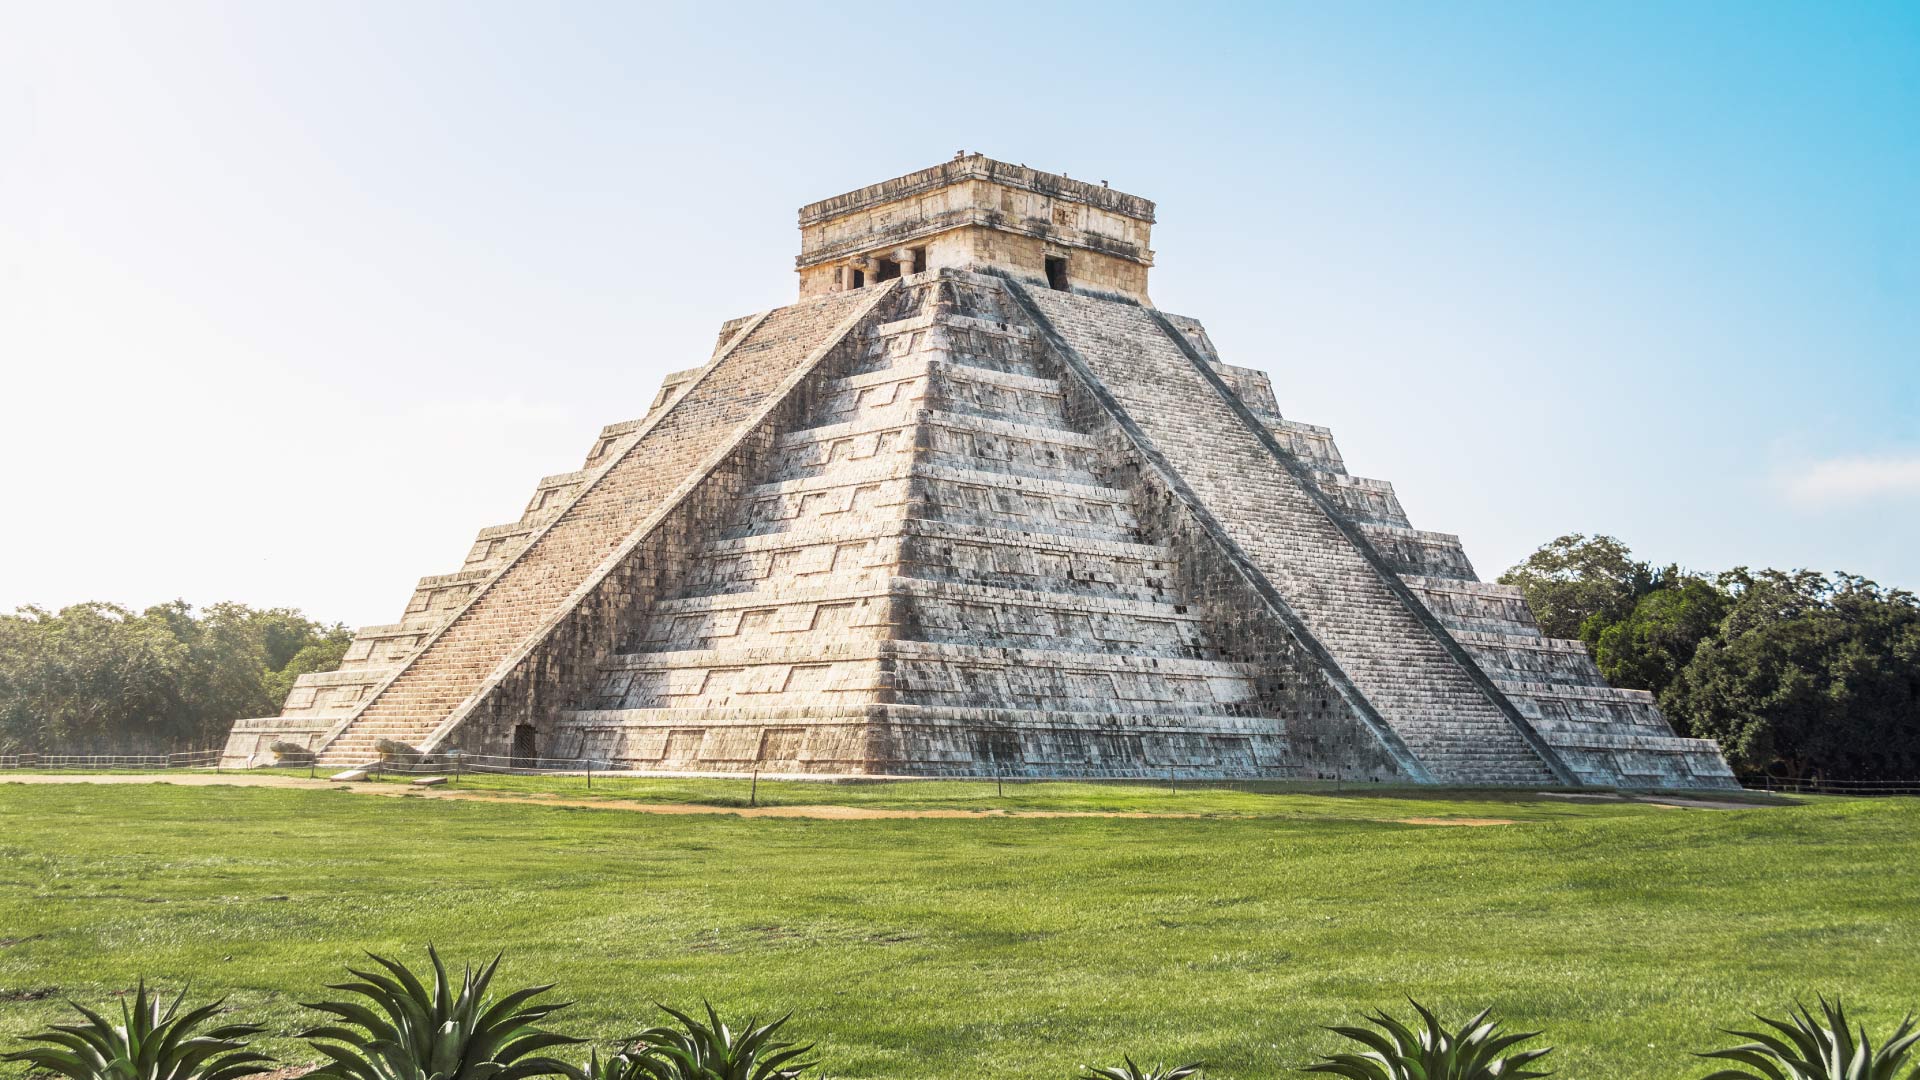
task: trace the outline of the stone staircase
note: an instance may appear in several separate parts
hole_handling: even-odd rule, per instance
[[[1738,787],[1738,783],[1711,741],[1675,736],[1650,692],[1610,687],[1581,641],[1544,637],[1517,586],[1408,574],[1403,578],[1513,704],[1523,713],[1583,783],[1643,787]]]
[[[1222,659],[1206,624],[1172,583],[1173,552],[1141,540],[1133,493],[1104,482],[1100,442],[1069,422],[1064,387],[1029,329],[1008,324],[993,283],[923,285],[918,313],[874,328],[863,352],[847,370],[822,374],[805,427],[780,434],[765,475],[743,491],[736,512],[693,552],[686,580],[653,602],[638,631],[605,663],[595,695],[565,716],[566,749],[660,769],[790,768],[805,771],[979,772],[983,755],[1003,770],[1159,776],[1166,767],[1211,767],[1233,775],[1294,775],[1283,720],[1260,708],[1248,666]]]
[[[1289,473],[1146,309],[1038,289],[1028,295],[1035,307],[1148,441],[1334,659],[1348,680],[1437,780],[1477,784],[1547,784],[1559,779],[1501,708],[1454,659],[1351,540]],[[1325,430],[1286,423],[1274,415],[1266,427],[1290,433],[1314,467],[1337,474],[1345,469]]]
[[[1233,499],[1233,485],[1271,495],[1285,491],[1288,468],[1260,478],[1257,454],[1247,440],[1234,440],[1234,470],[1206,457],[1216,441],[1181,437],[1227,418],[1198,419],[1221,395],[1206,382],[1168,374],[1196,369],[1180,348],[1158,348],[1167,331],[1145,309],[1107,311],[1109,326],[1078,337],[1101,356],[1143,427],[1162,432],[1161,447],[1175,467],[1200,478],[1195,488],[1281,590],[1367,698],[1438,778],[1477,783],[1532,784],[1551,781],[1646,787],[1735,787],[1737,782],[1711,741],[1675,737],[1648,693],[1609,687],[1581,643],[1542,637],[1518,588],[1480,582],[1456,535],[1413,529],[1389,483],[1350,476],[1329,429],[1284,419],[1264,373],[1223,364],[1197,321],[1160,316],[1228,387],[1320,496],[1321,514],[1276,501],[1286,513],[1267,522],[1239,512],[1247,498]],[[1401,648],[1409,640],[1405,611],[1427,627],[1426,638],[1449,638],[1456,649]],[[1070,327],[1090,326],[1072,300],[1041,292],[1034,302],[1056,308]],[[1113,356],[1132,356],[1161,377],[1157,398]],[[1372,574],[1337,555],[1361,544],[1378,560]],[[1412,595],[1381,595],[1385,568]]]
[[[533,527],[484,530],[468,560],[475,568],[441,578],[424,579],[410,610],[444,614],[436,626],[322,740],[317,758],[324,764],[353,764],[372,759],[382,738],[427,749],[490,679],[632,533],[654,518],[696,465],[714,450],[714,432],[751,419],[798,362],[821,347],[835,329],[880,298],[877,290],[872,295],[834,297],[781,309],[750,325],[698,375],[669,382],[648,418],[628,429],[608,428],[597,442],[585,470],[543,478],[520,524]]]
[[[286,741],[314,748],[354,715],[385,681],[406,665],[425,640],[445,627],[491,574],[511,562],[584,484],[586,476],[629,448],[644,425],[703,369],[694,368],[668,374],[644,417],[606,425],[596,437],[580,471],[541,478],[519,519],[479,530],[459,572],[422,576],[409,598],[399,623],[361,627],[336,671],[300,675],[279,716],[239,721],[221,758],[224,766],[237,768],[272,760],[268,748],[272,742]],[[716,359],[738,329],[751,320],[744,318],[727,323],[714,350]],[[372,750],[354,750],[372,758]]]

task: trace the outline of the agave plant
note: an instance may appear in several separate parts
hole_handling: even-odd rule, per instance
[[[1184,1080],[1198,1072],[1202,1065],[1196,1062],[1171,1068],[1158,1065],[1143,1070],[1128,1056],[1123,1055],[1124,1065],[1103,1067],[1083,1066],[1084,1071],[1079,1080]]]
[[[1850,1029],[1841,1001],[1818,999],[1823,1016],[1816,1019],[1808,1008],[1798,1002],[1786,1021],[1755,1015],[1775,1032],[1727,1031],[1732,1035],[1753,1040],[1738,1047],[1708,1052],[1697,1056],[1736,1062],[1752,1070],[1726,1069],[1713,1073],[1704,1080],[1901,1080],[1896,1076],[1920,1039],[1913,1016],[1906,1017],[1882,1046],[1874,1048],[1863,1024],[1856,1038]],[[1920,1080],[1920,1062],[1903,1079]]]
[[[585,1066],[570,1071],[574,1080],[668,1080],[670,1066],[664,1059],[650,1055],[642,1051],[623,1051],[602,1060],[594,1050]]]
[[[1329,1055],[1302,1071],[1326,1073],[1355,1080],[1524,1080],[1551,1075],[1547,1072],[1527,1071],[1526,1066],[1551,1052],[1551,1048],[1533,1049],[1502,1056],[1504,1052],[1539,1033],[1502,1034],[1497,1023],[1488,1021],[1492,1008],[1483,1010],[1451,1033],[1432,1011],[1410,999],[1424,1026],[1417,1032],[1382,1011],[1365,1019],[1382,1030],[1342,1026],[1327,1029],[1368,1047],[1367,1052]]]
[[[566,1004],[528,1004],[553,987],[546,985],[518,989],[494,1002],[486,993],[501,957],[497,956],[476,973],[469,965],[457,990],[435,949],[428,947],[433,972],[431,989],[402,964],[368,953],[385,972],[348,968],[358,981],[328,986],[368,998],[375,1008],[356,1001],[311,1003],[307,1007],[339,1017],[351,1026],[323,1025],[299,1034],[330,1060],[311,1075],[342,1080],[520,1080],[529,1076],[570,1075],[575,1071],[559,1060],[537,1053],[546,1048],[583,1041],[540,1029],[535,1025]]]
[[[654,1027],[637,1036],[642,1046],[637,1055],[652,1061],[658,1080],[793,1080],[817,1063],[796,1061],[812,1049],[812,1043],[804,1046],[774,1040],[773,1036],[792,1014],[758,1027],[751,1018],[737,1035],[721,1021],[710,1002],[704,1005],[708,1023],[704,1025],[688,1015],[661,1004],[660,1008],[676,1020],[680,1027]]]
[[[23,1038],[27,1041],[49,1044],[1,1055],[0,1060],[26,1062],[37,1068],[75,1080],[231,1080],[265,1071],[273,1061],[264,1055],[245,1050],[246,1039],[264,1029],[254,1024],[229,1024],[202,1031],[197,1030],[222,1011],[223,1000],[180,1013],[186,990],[168,1004],[149,994],[141,980],[131,1005],[121,999],[122,1020],[118,1025],[74,1001],[69,1004],[85,1018],[85,1023],[53,1026]]]

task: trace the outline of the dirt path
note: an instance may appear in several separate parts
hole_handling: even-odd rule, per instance
[[[1545,792],[1542,797],[1567,801],[1590,802],[1637,803],[1670,808],[1724,810],[1746,810],[1772,806],[1798,805],[1797,801],[1789,797],[1762,793],[1748,793],[1749,797],[1743,801],[1713,798],[1710,794],[1701,796],[1605,793]]]

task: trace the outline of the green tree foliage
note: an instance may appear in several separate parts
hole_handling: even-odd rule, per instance
[[[197,613],[182,601],[139,612],[108,603],[80,603],[55,612],[31,606],[0,617],[0,752],[83,753],[150,753],[217,746],[233,719],[276,713],[298,673],[335,668],[352,635],[345,627],[320,625],[290,609],[256,609],[233,603],[215,604]]]
[[[1602,673],[1615,685],[1655,691],[1666,714],[1681,732],[1716,740],[1737,770],[1830,780],[1910,779],[1920,775],[1920,604],[1912,594],[1847,574],[1736,569],[1709,579],[1671,566],[1657,572],[1613,538],[1574,534],[1553,540],[1499,579],[1523,588],[1545,634],[1586,640]]]
[[[1654,589],[1659,579],[1650,565],[1634,559],[1626,545],[1614,537],[1570,534],[1555,539],[1500,576],[1499,583],[1522,587],[1543,632],[1551,637],[1594,639],[1602,629],[1628,616],[1641,596]],[[1591,636],[1582,630],[1592,621]]]
[[[1617,686],[1663,693],[1692,659],[1700,642],[1714,633],[1731,607],[1733,598],[1702,576],[1670,574],[1660,587],[1642,595],[1625,618],[1602,627],[1597,619],[1588,620],[1597,631],[1592,640],[1595,661],[1609,682]]]
[[[324,636],[300,648],[278,670],[269,670],[261,677],[267,698],[274,702],[283,702],[291,691],[299,675],[338,670],[353,636],[352,632],[343,626],[325,628]]]
[[[1826,779],[1907,779],[1920,775],[1920,604],[1910,592],[1887,589],[1852,575],[1736,569],[1722,576],[1721,585],[1734,595],[1729,611],[1662,696],[1662,705],[1696,735],[1715,739],[1738,769]]]

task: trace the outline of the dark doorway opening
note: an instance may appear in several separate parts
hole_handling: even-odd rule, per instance
[[[882,282],[903,276],[900,263],[896,260],[888,258],[883,258],[878,261],[878,268],[875,275],[875,282]]]
[[[851,287],[855,289],[863,288],[865,284],[865,275],[863,271],[855,268],[852,273]]]
[[[1064,257],[1046,257],[1045,262],[1047,278],[1050,288],[1061,291],[1070,291],[1070,287],[1067,273],[1067,264],[1068,260]]]
[[[511,748],[512,764],[516,767],[532,767],[537,759],[537,731],[532,725],[520,724],[514,728]]]

